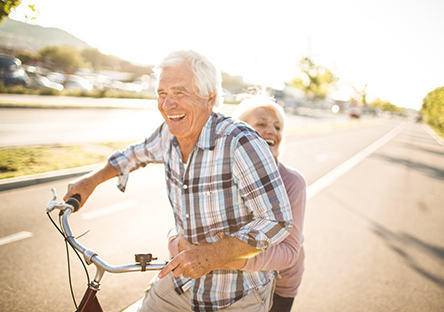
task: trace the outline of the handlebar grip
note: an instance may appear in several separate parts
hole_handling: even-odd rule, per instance
[[[74,212],[77,212],[79,210],[80,206],[81,196],[78,194],[76,194],[70,197],[66,200],[66,203],[72,205],[74,208]]]

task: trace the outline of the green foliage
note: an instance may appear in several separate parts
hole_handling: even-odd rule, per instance
[[[61,95],[61,91],[56,90],[47,88],[40,88],[42,89],[38,89],[37,92],[38,95],[49,95],[54,96]]]
[[[76,48],[69,46],[49,46],[40,50],[39,53],[41,60],[50,67],[61,69],[69,73],[76,72],[74,71],[78,69],[83,67],[84,65],[83,59],[80,53]]]
[[[25,60],[41,60],[45,65],[45,66],[54,70],[60,70],[66,72],[71,73],[80,68],[91,68],[97,71],[100,70],[109,70],[133,73],[135,77],[146,75],[151,75],[153,72],[151,66],[142,66],[134,65],[127,61],[123,60],[111,55],[102,54],[98,49],[87,48],[80,51],[76,48],[71,46],[47,46],[39,51],[39,55],[23,55]],[[26,64],[26,61],[22,62]]]
[[[38,63],[40,59],[40,57],[36,52],[27,50],[29,51],[20,51],[16,56],[22,63],[23,64],[28,64],[33,62]]]
[[[102,151],[102,149],[92,149],[88,146],[53,146],[51,147],[40,147],[22,148],[4,149],[0,150],[0,179],[10,178],[20,176],[70,168],[72,168],[104,162],[109,154],[109,151]]]
[[[122,149],[133,142],[124,141],[120,142],[108,142],[96,145],[83,145],[63,146],[57,145],[53,146],[20,148],[4,149],[0,149],[0,179],[3,179],[58,170],[73,168],[82,166],[95,164],[104,162],[109,154],[116,149]]]
[[[21,0],[0,0],[0,23],[2,22],[5,17],[9,16],[11,9],[13,9],[17,7],[21,2]]]
[[[364,105],[368,104],[366,99],[367,95],[366,90],[367,86],[366,84],[362,90],[361,90],[353,86],[352,87],[354,91],[354,95],[349,99],[349,102],[353,103],[358,102],[362,103]]]
[[[81,51],[81,54],[86,64],[87,64],[92,68],[95,70],[108,69],[110,69],[118,67],[119,65],[118,59],[114,57],[109,55],[105,55],[101,53],[98,49],[90,48],[88,48]]]
[[[384,101],[378,98],[378,99],[375,100],[369,103],[369,106],[374,109],[380,109],[384,111],[395,112],[403,112],[403,109],[398,107],[391,103],[387,101]]]
[[[33,21],[37,19],[36,15],[40,14],[40,11],[36,9],[35,5],[28,5],[29,10],[30,8],[31,14],[32,15],[27,14],[25,15],[25,19],[29,21]]]
[[[0,93],[8,93],[8,88],[4,86],[3,82],[1,80],[0,83]]]
[[[82,49],[81,54],[85,64],[95,70],[115,70],[125,72],[129,72],[134,74],[134,76],[151,75],[153,72],[151,66],[142,66],[134,65],[129,62],[116,57],[111,55],[106,55],[102,53],[97,49],[92,48]]]
[[[25,94],[27,93],[27,89],[23,86],[20,85],[10,86],[5,87],[3,83],[4,82],[0,82],[0,93],[4,93],[19,94]]]
[[[439,132],[444,133],[444,87],[440,87],[427,94],[423,101],[421,112],[425,115],[427,123],[431,126],[439,131]]]
[[[312,59],[308,57],[304,57],[299,63],[300,75],[292,80],[288,85],[292,87],[297,88],[302,90],[313,100],[322,100],[326,98],[332,86],[338,79],[331,71],[321,66],[315,64]]]

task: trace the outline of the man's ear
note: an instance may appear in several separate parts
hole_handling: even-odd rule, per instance
[[[214,94],[210,93],[208,96],[208,98],[207,103],[208,103],[210,108],[212,109],[214,107],[215,103],[215,98]]]

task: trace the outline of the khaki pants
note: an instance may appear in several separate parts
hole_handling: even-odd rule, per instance
[[[189,289],[180,296],[174,289],[174,285],[172,273],[162,279],[158,279],[157,275],[151,280],[142,303],[137,312],[168,312],[182,312],[187,311],[192,312],[191,307],[191,290]],[[264,286],[257,289],[228,307],[220,311],[236,312],[237,311],[260,312],[268,312],[272,305],[272,300],[274,289],[274,281]]]

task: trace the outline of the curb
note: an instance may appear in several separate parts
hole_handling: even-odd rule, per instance
[[[439,136],[430,126],[425,123],[423,123],[424,129],[436,140],[438,144],[442,145],[444,148],[444,139]]]
[[[85,174],[90,172],[94,170],[100,166],[100,164],[90,165],[81,167],[56,171],[13,178],[8,179],[0,180],[0,191],[4,191],[29,186],[35,185],[48,182],[77,177]]]

